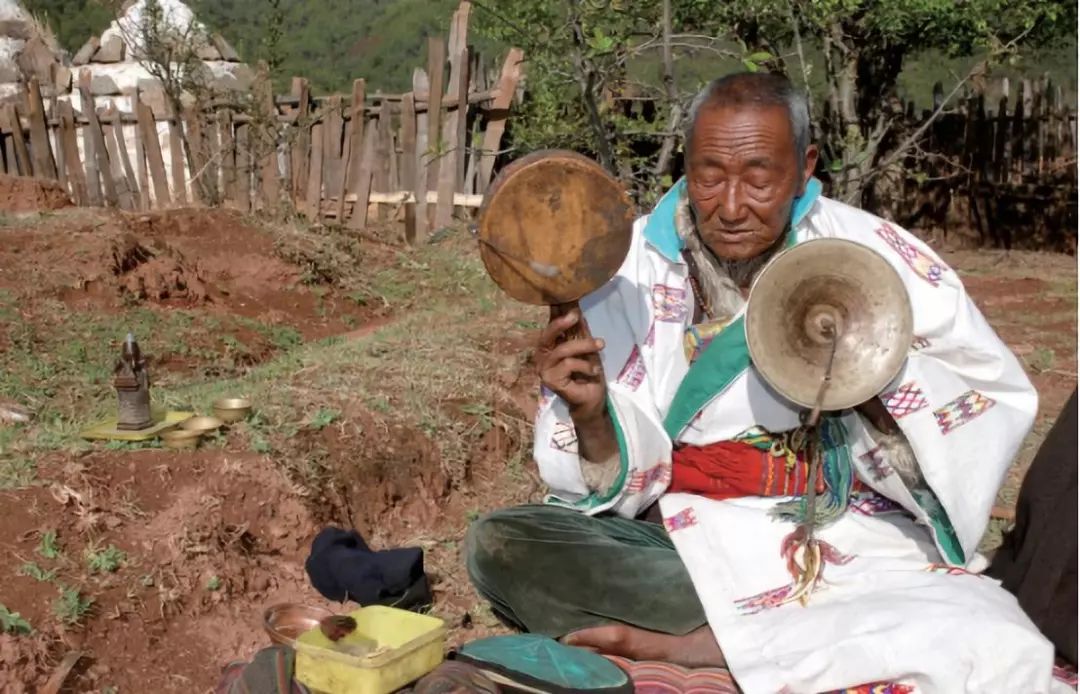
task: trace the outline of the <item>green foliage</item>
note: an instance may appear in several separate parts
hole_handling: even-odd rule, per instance
[[[355,78],[367,78],[370,90],[404,91],[409,89],[413,70],[426,62],[426,37],[446,35],[457,0],[353,0],[336,3],[318,3],[305,0],[197,0],[190,3],[200,20],[229,39],[244,59],[253,64],[260,59],[269,62],[277,91],[286,90],[291,76],[303,76],[309,79],[315,92],[347,91]]]
[[[310,424],[311,427],[319,430],[323,429],[339,419],[341,415],[341,411],[325,408],[321,408],[311,417]]]
[[[28,486],[36,479],[36,465],[32,459],[18,456],[12,457],[0,455],[0,490],[16,489]],[[0,453],[3,453],[3,447],[0,445]]]
[[[41,582],[48,582],[54,580],[56,576],[56,569],[46,571],[34,562],[25,562],[18,570],[18,575],[29,577]]]
[[[58,544],[56,531],[49,530],[42,534],[37,552],[43,557],[49,559],[57,559],[62,555],[62,551]]]
[[[98,0],[24,0],[23,4],[27,10],[48,24],[55,34],[61,46],[73,54],[90,38],[101,33],[109,24],[114,16],[109,3]]]
[[[525,104],[516,111],[511,134],[515,150],[522,152],[547,147],[568,147],[597,157],[627,182],[636,184],[644,203],[650,201],[661,177],[672,173],[672,167],[656,160],[659,143],[672,128],[666,117],[672,102],[686,103],[707,79],[733,71],[783,70],[811,92],[819,139],[824,145],[825,170],[843,181],[846,192],[860,193],[883,154],[877,149],[897,123],[890,109],[906,60],[934,51],[953,57],[976,53],[1011,60],[1017,47],[1069,33],[1076,19],[1076,6],[1061,0],[853,0],[746,0],[732,4],[709,0],[670,0],[673,65],[666,83],[662,53],[662,2],[630,0],[584,3],[568,0],[520,0],[514,3],[479,3],[478,30],[496,42],[523,46],[527,57],[528,85]],[[659,113],[645,115],[632,99],[652,99]]]
[[[65,586],[61,586],[59,597],[53,602],[53,612],[62,623],[71,626],[81,623],[89,614],[95,601],[91,597],[83,596],[77,588]]]
[[[0,633],[19,635],[24,635],[32,633],[31,625],[17,612],[13,612],[0,602]]]
[[[88,568],[91,573],[115,573],[126,559],[126,554],[114,545],[110,544],[108,547],[100,549],[93,547],[88,547],[85,552],[85,556]]]

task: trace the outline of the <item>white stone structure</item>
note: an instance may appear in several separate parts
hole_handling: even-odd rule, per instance
[[[71,69],[74,87],[66,97],[78,111],[83,111],[83,104],[77,87],[80,74],[83,70],[89,71],[91,78],[90,90],[97,109],[113,105],[122,112],[134,113],[136,93],[141,94],[143,102],[150,106],[158,119],[165,117],[167,109],[161,85],[139,60],[143,57],[141,44],[147,0],[132,0],[126,4],[120,16],[98,37],[91,38],[73,57]],[[215,90],[247,92],[251,87],[253,72],[221,36],[213,34],[196,19],[191,9],[180,0],[156,0],[162,10],[162,20],[174,35],[188,37],[193,40],[209,83]],[[175,200],[176,186],[172,178],[168,123],[158,120],[157,130],[169,184]],[[124,132],[131,160],[136,161],[136,137],[134,125],[125,125]],[[80,155],[84,157],[82,137],[79,139]]]
[[[0,0],[0,102],[16,99],[26,87],[31,77],[36,76],[45,95],[66,91],[70,83],[70,72],[63,66],[62,54],[52,33],[29,13],[18,0]]]

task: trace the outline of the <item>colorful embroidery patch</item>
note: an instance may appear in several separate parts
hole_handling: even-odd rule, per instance
[[[938,427],[943,434],[947,434],[976,418],[994,406],[996,401],[976,391],[971,390],[934,412]]]
[[[643,381],[645,377],[646,373],[644,360],[637,346],[635,344],[627,361],[617,377],[617,383],[627,386],[631,391],[636,391]]]
[[[898,231],[886,223],[876,230],[877,234],[893,248],[916,273],[934,287],[939,285],[944,273],[945,268],[940,262],[934,259],[903,238]]]
[[[743,615],[752,615],[781,605],[793,589],[794,584],[789,584],[784,586],[765,591],[758,594],[737,600],[734,604],[738,612]]]
[[[931,573],[954,576],[968,575],[969,576],[981,577],[981,575],[967,570],[961,567],[938,563],[933,563],[925,567],[924,571]]]
[[[549,406],[555,397],[555,393],[550,389],[547,386],[541,385],[540,389],[540,393],[538,401],[538,415]]]
[[[1053,667],[1053,678],[1076,689],[1078,686],[1078,674],[1076,669],[1067,664],[1055,664]]]
[[[653,308],[655,319],[659,321],[680,323],[684,321],[688,313],[686,298],[687,293],[685,289],[658,284],[653,286],[652,293]]]
[[[911,350],[917,352],[925,349],[930,346],[930,342],[927,338],[916,336],[913,339],[911,346]]]
[[[697,525],[696,513],[692,507],[688,507],[674,515],[664,519],[664,525],[667,531],[670,533]]]
[[[837,691],[828,694],[912,694],[916,691],[913,686],[896,683],[879,682],[879,683],[866,684]]]
[[[641,493],[647,489],[655,483],[660,483],[665,487],[670,483],[672,470],[670,463],[660,463],[644,471],[640,470],[634,471],[631,475],[626,487],[627,493]]]
[[[867,516],[873,516],[890,513],[905,512],[904,508],[895,502],[888,498],[876,493],[865,495],[853,496],[849,509],[856,514]]]
[[[875,482],[880,482],[894,472],[893,468],[886,463],[883,453],[879,447],[875,447],[869,451],[859,456],[859,460],[864,464]]]
[[[884,406],[894,419],[901,419],[928,406],[928,401],[919,387],[913,382],[908,382],[893,391],[880,396]]]
[[[696,360],[707,348],[713,339],[727,327],[730,321],[714,321],[691,326],[687,329],[684,335],[684,352],[689,364],[693,364]]]
[[[551,442],[551,447],[559,451],[569,453],[577,453],[577,437],[576,430],[573,424],[559,421],[555,426]]]

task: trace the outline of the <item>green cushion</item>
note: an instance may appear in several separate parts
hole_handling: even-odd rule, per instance
[[[529,634],[487,638],[467,644],[455,654],[455,658],[472,664],[483,670],[505,687],[512,690],[516,684],[520,691],[537,690],[559,694],[583,693],[596,694],[633,694],[633,683],[627,674],[608,659],[586,650],[567,646],[547,637]]]

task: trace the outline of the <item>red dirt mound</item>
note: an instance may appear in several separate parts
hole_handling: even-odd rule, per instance
[[[83,650],[89,656],[69,691],[100,691],[112,685],[123,691],[176,691],[184,682],[213,683],[224,663],[268,644],[260,622],[262,609],[283,600],[325,604],[308,584],[301,565],[316,527],[284,476],[266,459],[249,453],[206,450],[184,455],[152,451],[92,453],[60,470],[61,484],[17,493],[20,504],[11,504],[15,494],[0,494],[0,503],[11,510],[0,522],[0,550],[9,560],[0,567],[4,601],[15,606],[36,631],[34,638],[0,639],[0,691],[20,691],[19,686],[40,686],[67,650]],[[81,624],[65,625],[56,617],[61,587],[75,588],[95,598]],[[90,569],[90,555],[112,545],[124,552],[126,558],[115,572]],[[56,533],[54,557],[41,554],[42,539],[49,530]],[[27,574],[28,562],[56,575],[46,580]]]
[[[355,405],[347,408],[345,419],[320,429],[311,427],[299,431],[289,442],[288,457],[307,462],[308,467],[296,480],[310,489],[305,497],[311,513],[318,521],[354,526],[364,535],[380,527],[406,527],[410,525],[429,524],[438,514],[438,505],[450,490],[449,477],[441,467],[438,450],[426,436],[402,424]],[[320,472],[317,478],[309,477],[314,469]]]
[[[33,637],[0,640],[0,691],[19,691],[14,682],[39,687],[68,650],[87,651],[88,659],[73,676],[70,691],[100,691],[113,685],[123,691],[179,691],[189,682],[199,692],[215,681],[223,664],[269,644],[261,624],[262,611],[277,602],[292,601],[329,606],[310,585],[302,565],[315,533],[324,525],[354,526],[377,547],[402,542],[403,534],[439,522],[450,491],[435,448],[425,435],[356,406],[331,425],[299,431],[287,454],[305,467],[287,471],[268,457],[251,453],[233,439],[223,448],[189,452],[97,450],[72,460],[60,456],[40,464],[40,478],[58,480],[49,486],[0,493],[0,507],[11,510],[0,517],[0,555],[10,558],[0,564],[0,601],[18,611],[36,631]],[[95,600],[78,625],[65,625],[58,615],[62,588],[73,588]],[[91,557],[112,545],[122,551],[126,558],[114,572],[95,570]]]
[[[265,325],[289,325],[309,339],[343,333],[371,319],[375,311],[346,297],[334,286],[312,287],[305,283],[304,270],[278,253],[273,234],[250,225],[240,214],[223,210],[192,209],[134,215],[115,211],[76,209],[25,228],[5,229],[0,247],[0,288],[30,299],[59,298],[73,309],[112,312],[143,303],[152,308],[200,308],[213,314],[256,319]],[[342,264],[378,265],[378,258],[339,259]]]
[[[0,212],[19,213],[54,210],[72,206],[71,201],[66,191],[59,182],[40,178],[0,175]]]

